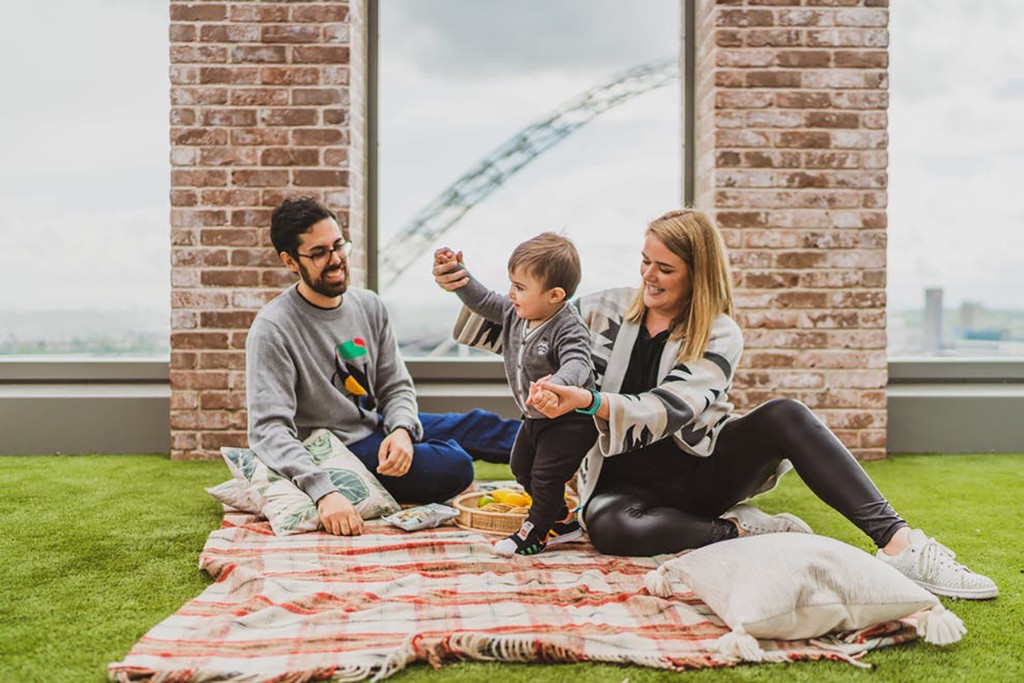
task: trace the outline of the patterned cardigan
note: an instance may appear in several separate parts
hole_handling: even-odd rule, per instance
[[[636,292],[634,288],[618,288],[591,294],[579,300],[580,311],[591,333],[592,353],[598,386],[609,409],[609,420],[595,419],[600,436],[580,467],[578,486],[581,502],[585,504],[594,491],[604,458],[612,457],[670,437],[683,452],[698,457],[710,456],[722,426],[735,416],[727,397],[743,346],[742,331],[728,315],[720,314],[713,323],[707,349],[701,359],[685,363],[676,363],[682,340],[667,340],[661,355],[658,386],[641,394],[618,394],[640,329],[639,324],[626,321],[623,317]],[[454,334],[456,341],[473,347],[500,353],[500,325],[483,319],[464,308],[456,323]],[[778,476],[791,467],[785,460],[777,471],[757,492],[763,492],[774,486]]]

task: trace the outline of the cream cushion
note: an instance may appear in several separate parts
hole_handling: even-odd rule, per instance
[[[233,478],[215,486],[204,489],[209,494],[226,506],[239,511],[257,515],[261,514],[259,506],[254,503],[248,493],[250,486],[248,481]]]
[[[315,504],[305,493],[291,482],[266,466],[251,449],[221,448],[222,456],[236,479],[248,485],[247,493],[252,502],[268,520],[275,535],[285,535],[313,531],[321,527],[319,515]],[[338,491],[352,503],[363,519],[371,519],[396,512],[401,508],[393,497],[355,455],[328,429],[320,429],[312,433],[303,443],[315,463],[327,473]]]
[[[835,539],[810,534],[780,533],[744,537],[713,544],[687,553],[665,564],[657,571],[667,583],[675,579],[687,586],[731,628],[758,638],[793,639],[814,638],[832,631],[852,630],[902,618],[939,605],[937,598],[874,556]]]

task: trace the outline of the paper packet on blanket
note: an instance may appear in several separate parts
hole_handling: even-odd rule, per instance
[[[457,517],[459,513],[456,509],[449,506],[437,503],[430,504],[404,509],[390,515],[382,517],[383,520],[406,531],[412,531],[436,527],[450,519]]]
[[[495,490],[504,489],[520,491],[524,490],[522,485],[513,480],[497,480],[493,481],[479,481],[474,484],[473,490],[483,493],[491,492]]]

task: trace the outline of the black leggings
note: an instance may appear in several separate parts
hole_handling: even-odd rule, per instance
[[[802,402],[783,398],[770,401],[723,426],[711,457],[694,457],[678,449],[670,438],[632,452],[605,459],[594,494],[585,508],[584,518],[591,540],[600,552],[613,555],[648,556],[699,547],[723,539],[721,514],[753,494],[776,470],[781,461],[788,458],[801,478],[816,495],[867,534],[881,548],[906,523],[898,516],[851,454],[831,431]]]

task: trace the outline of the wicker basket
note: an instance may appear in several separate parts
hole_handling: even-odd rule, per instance
[[[477,500],[487,492],[476,491],[464,493],[454,499],[454,506],[459,512],[459,516],[455,520],[455,524],[461,528],[503,535],[509,535],[518,531],[528,515],[515,513],[486,511],[477,507]],[[566,492],[566,499],[571,509],[578,505],[578,499],[572,492]]]

